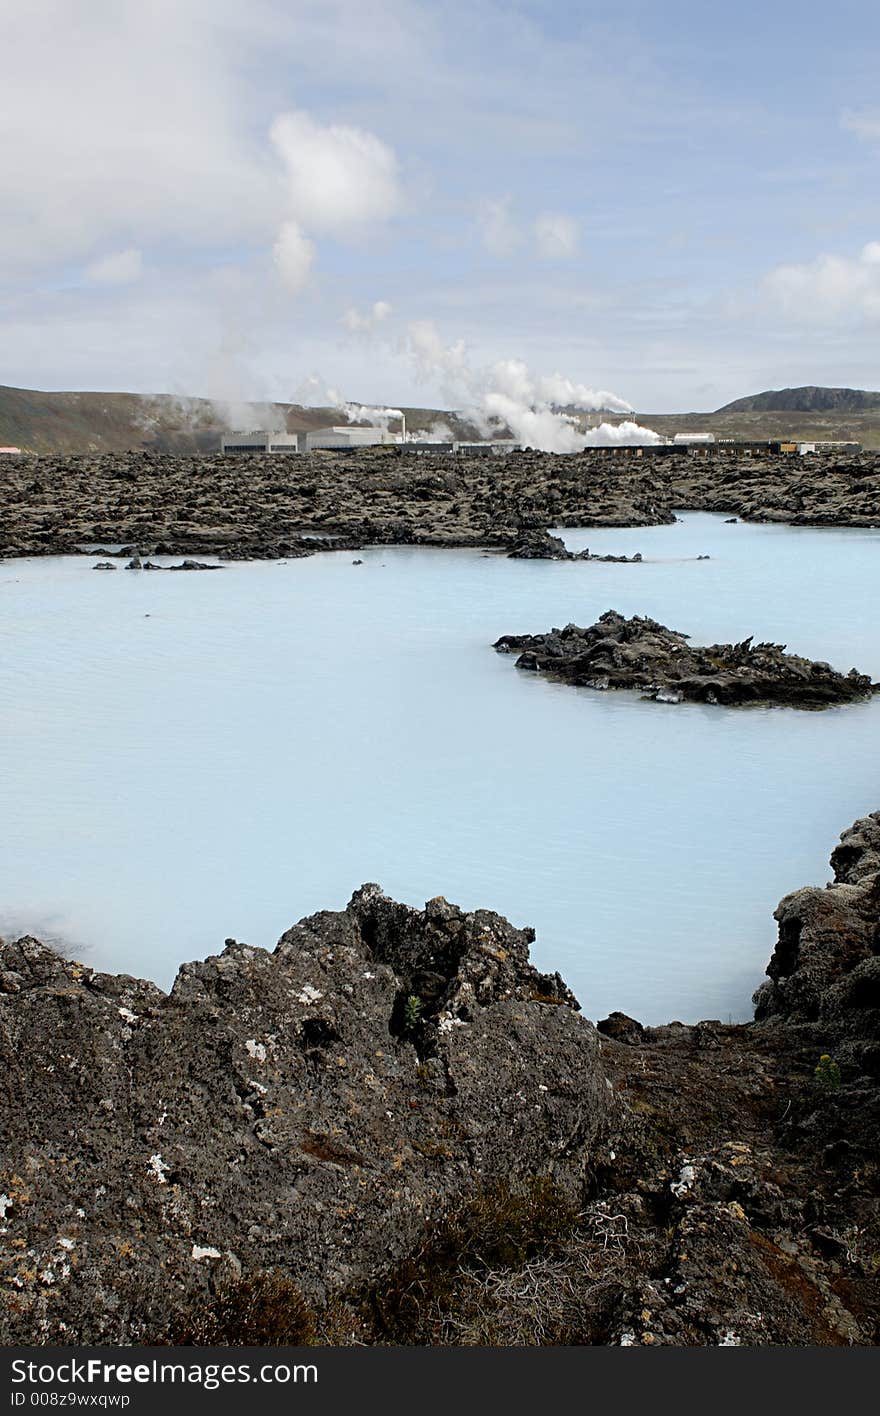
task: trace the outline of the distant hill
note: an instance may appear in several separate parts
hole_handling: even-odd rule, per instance
[[[201,451],[215,446],[224,426],[221,413],[210,401],[165,395],[149,396],[120,393],[69,392],[46,392],[0,386],[0,444],[18,445],[24,450],[45,453],[121,452],[148,448],[179,453]]]
[[[36,453],[74,454],[147,450],[181,454],[216,450],[222,434],[233,429],[248,430],[261,428],[292,432],[346,422],[339,408],[309,408],[283,403],[242,403],[234,407],[206,399],[168,395],[86,392],[47,392],[0,386],[0,446],[11,445]],[[407,426],[411,431],[426,429],[439,420],[450,427],[455,437],[478,437],[476,428],[453,415],[430,409],[406,409]]]
[[[835,413],[839,414],[880,411],[880,393],[846,388],[830,388],[818,386],[805,386],[765,392],[736,400],[717,410],[718,414],[772,412]]]
[[[346,421],[339,408],[309,408],[283,403],[242,403],[234,407],[206,399],[168,395],[86,392],[45,392],[0,386],[0,446],[10,445],[41,454],[121,453],[144,450],[180,454],[215,451],[224,431],[265,428],[294,432]],[[750,439],[853,439],[869,449],[880,449],[880,393],[814,388],[764,393],[732,403],[714,413],[653,413],[640,409],[636,420],[670,439],[677,432],[710,432],[717,438]],[[478,429],[457,414],[437,409],[406,408],[407,428],[413,432],[444,428],[456,438],[479,438]],[[616,424],[633,415],[599,413],[581,416],[584,425],[593,426],[602,420]],[[803,398],[841,399],[837,402],[777,405],[779,400]]]

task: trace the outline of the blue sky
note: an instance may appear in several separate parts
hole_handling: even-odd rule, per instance
[[[707,408],[762,388],[811,382],[878,387],[880,315],[880,7],[857,0],[813,8],[786,0],[721,7],[687,0],[626,0],[616,5],[436,0],[154,0],[148,7],[128,0],[0,0],[4,85],[0,138],[6,208],[0,236],[0,382],[25,386],[179,392],[223,398],[290,397],[310,378],[362,401],[459,404],[484,370],[509,360],[620,396],[642,412]]]

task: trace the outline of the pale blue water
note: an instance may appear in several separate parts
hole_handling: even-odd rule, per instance
[[[96,573],[88,556],[0,564],[0,799],[4,836],[0,868],[0,928],[62,936],[94,966],[146,975],[168,986],[180,961],[217,951],[228,935],[270,948],[288,925],[315,909],[340,907],[369,878],[413,905],[439,893],[469,908],[488,906],[537,929],[536,963],[563,972],[592,1018],[618,1008],[647,1021],[746,1016],[776,936],[771,913],[785,891],[828,878],[827,857],[841,829],[880,803],[880,702],[822,713],[671,706],[555,685],[519,671],[489,646],[498,635],[592,621],[607,608],[648,614],[703,641],[774,637],[800,652],[880,675],[880,533],[724,524],[721,517],[688,514],[681,525],[644,530],[565,532],[569,545],[648,557],[642,566],[517,562],[470,552],[392,548],[320,556],[288,563],[231,564],[212,574]]]

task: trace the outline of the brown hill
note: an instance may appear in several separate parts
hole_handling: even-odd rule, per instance
[[[43,454],[70,454],[151,450],[179,454],[216,451],[222,433],[233,427],[271,427],[292,432],[345,421],[338,408],[310,408],[280,403],[241,404],[234,412],[210,399],[164,395],[88,392],[47,392],[0,386],[0,443]],[[880,406],[847,412],[843,407],[827,410],[743,409],[734,403],[714,413],[651,414],[582,414],[583,424],[593,426],[602,421],[618,423],[631,416],[667,438],[678,432],[711,432],[718,438],[753,439],[856,440],[869,449],[880,448]],[[439,419],[457,438],[479,437],[477,429],[456,413],[426,408],[405,408],[409,431],[426,430]]]
[[[833,388],[818,386],[804,386],[779,390],[773,390],[735,400],[716,411],[723,413],[787,412],[845,414],[871,412],[880,412],[880,392],[876,392],[846,388]]]
[[[32,452],[62,454],[135,451],[147,449],[178,454],[216,450],[222,433],[233,429],[270,428],[293,432],[346,421],[339,408],[305,408],[294,404],[272,403],[241,404],[233,411],[209,399],[164,395],[88,392],[47,392],[0,386],[0,445],[13,445]],[[458,437],[477,437],[476,429],[454,415],[427,409],[406,409],[408,429],[426,429],[440,417]]]

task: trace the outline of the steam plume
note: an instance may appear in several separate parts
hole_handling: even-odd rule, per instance
[[[661,441],[657,434],[628,419],[618,426],[605,423],[585,431],[570,409],[586,412],[632,412],[631,405],[609,390],[593,389],[557,373],[547,376],[535,375],[523,361],[515,359],[500,361],[487,368],[475,369],[468,360],[463,340],[446,346],[431,322],[419,322],[409,325],[404,345],[420,376],[439,385],[450,402],[464,401],[463,411],[486,435],[504,423],[522,445],[538,450],[562,453],[577,452],[588,446],[620,444],[647,445]]]

